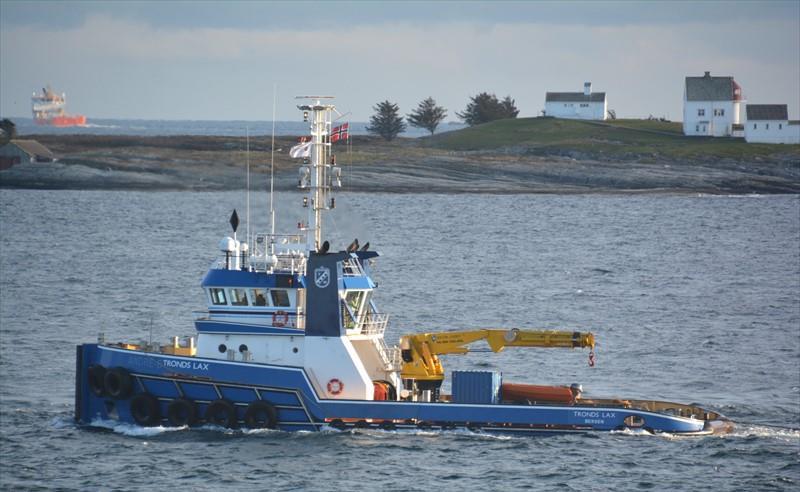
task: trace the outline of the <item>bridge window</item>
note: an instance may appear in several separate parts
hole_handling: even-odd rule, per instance
[[[274,289],[270,291],[272,301],[272,305],[278,307],[287,307],[291,306],[289,296],[286,290]]]
[[[264,289],[253,289],[251,292],[251,296],[252,302],[254,306],[267,306],[267,301]]]
[[[248,306],[248,301],[245,289],[233,288],[235,289],[230,289],[231,304],[235,306]]]
[[[210,288],[209,291],[211,299],[212,304],[217,305],[227,305],[227,302],[225,294],[225,290],[220,288]]]

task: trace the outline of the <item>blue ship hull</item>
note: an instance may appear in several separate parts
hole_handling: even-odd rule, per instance
[[[246,426],[246,410],[257,401],[267,402],[276,411],[271,427],[286,431],[318,431],[325,427],[397,429],[401,428],[444,429],[464,428],[489,432],[566,432],[611,431],[625,428],[625,419],[633,416],[643,419],[643,428],[649,431],[685,434],[709,434],[726,422],[669,415],[619,406],[474,404],[341,400],[320,399],[303,368],[165,355],[91,344],[77,346],[76,389],[75,413],[77,422],[87,425],[106,419],[139,425],[130,404],[139,395],[148,395],[157,407],[151,409],[152,425],[169,425],[170,403],[178,399],[191,402],[197,417],[193,425],[204,425],[210,403],[219,400],[228,401],[236,410],[236,417],[229,427]],[[99,366],[106,370],[121,368],[130,375],[131,385],[129,393],[115,399],[92,386],[88,369]]]

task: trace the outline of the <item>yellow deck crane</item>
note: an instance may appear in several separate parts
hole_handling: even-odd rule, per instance
[[[431,390],[437,393],[444,379],[444,371],[439,356],[449,354],[465,354],[471,351],[468,345],[474,342],[485,340],[493,352],[499,352],[508,347],[580,348],[591,348],[590,363],[592,365],[595,344],[594,335],[589,332],[579,332],[547,330],[491,329],[405,335],[401,337],[400,342],[402,361],[401,377],[406,385],[406,389],[413,392]]]

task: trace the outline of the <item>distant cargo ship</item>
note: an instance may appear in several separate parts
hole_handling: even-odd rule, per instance
[[[66,99],[66,94],[58,95],[48,86],[42,89],[42,93],[38,94],[34,92],[32,98],[32,110],[34,122],[39,125],[47,125],[59,127],[81,126],[86,125],[86,117],[83,115],[69,115],[65,113]]]

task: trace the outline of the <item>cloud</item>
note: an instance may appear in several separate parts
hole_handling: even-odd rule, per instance
[[[77,27],[51,30],[23,26],[4,29],[0,34],[1,104],[8,106],[9,88],[29,94],[32,84],[43,84],[49,73],[74,74],[69,82],[87,89],[83,106],[105,116],[171,118],[263,118],[263,107],[254,115],[253,93],[277,81],[286,90],[335,92],[354,112],[354,118],[366,121],[375,102],[385,99],[396,101],[406,113],[421,99],[430,95],[449,108],[451,117],[465,106],[469,96],[481,91],[511,94],[524,115],[536,115],[543,105],[544,91],[580,90],[584,81],[591,80],[596,90],[608,92],[611,107],[626,116],[667,115],[679,118],[683,76],[710,70],[715,74],[734,75],[748,94],[759,95],[760,88],[770,84],[775,88],[762,90],[795,107],[800,103],[797,88],[800,83],[798,28],[796,19],[652,25],[594,26],[572,24],[449,22],[360,24],[346,29],[336,26],[302,30],[163,26],[103,14],[90,16]],[[130,95],[129,101],[112,100],[108,86]],[[187,99],[203,104],[186,104]]]

